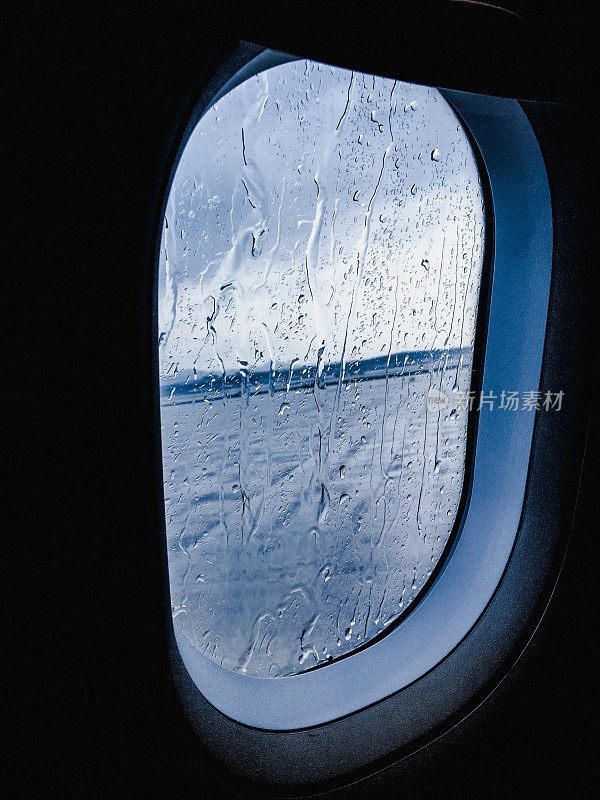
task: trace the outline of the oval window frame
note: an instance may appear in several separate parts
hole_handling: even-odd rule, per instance
[[[468,636],[482,616],[501,581],[516,540],[525,489],[535,414],[523,412],[513,419],[508,413],[482,414],[470,489],[471,500],[461,523],[462,530],[433,585],[402,623],[380,640],[320,669],[276,681],[232,674],[205,659],[170,628],[172,658],[186,708],[205,735],[207,726],[198,719],[197,709],[209,704],[219,712],[219,719],[256,731],[297,732],[342,721],[362,710],[384,707],[383,700],[401,697],[423,677],[432,674]],[[490,182],[494,214],[493,271],[482,390],[506,389],[527,391],[539,386],[552,267],[552,211],[545,165],[533,131],[518,101],[441,89],[479,148]],[[207,107],[240,82],[262,70],[294,58],[265,50],[251,60],[217,91],[208,89],[193,113],[172,168],[171,179],[188,136]],[[496,512],[492,520],[500,534],[493,542],[489,528],[479,547],[464,552],[461,561],[455,560],[476,495],[486,501],[476,516],[482,529],[491,509]],[[429,634],[439,628],[441,616],[433,613],[443,599],[450,600],[454,589],[454,600],[464,600],[463,614],[447,627],[443,646]],[[476,561],[469,557],[477,553],[487,566],[487,581],[477,580],[477,597],[461,592],[455,576],[467,567],[473,575]],[[408,630],[416,643],[418,659],[398,672],[398,647],[408,639],[393,634]],[[517,446],[511,470],[496,469],[504,447]],[[402,745],[400,734],[385,744],[388,752]],[[377,756],[365,750],[356,756],[363,764]],[[374,675],[373,660],[363,655],[376,652],[380,666]],[[419,724],[402,734],[413,739],[419,735]],[[446,583],[443,595],[437,590],[438,601],[431,600],[445,575]],[[292,780],[289,763],[282,767],[282,779]],[[394,641],[394,645],[382,659],[382,644]],[[418,609],[429,608],[429,628]],[[513,267],[518,263],[526,264],[525,276]]]

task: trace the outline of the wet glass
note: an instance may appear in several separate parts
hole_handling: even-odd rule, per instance
[[[296,60],[259,73],[223,96],[197,123],[178,165],[167,202],[159,269],[159,340],[163,471],[173,623],[199,652],[227,669],[270,679],[298,673],[348,654],[388,629],[421,592],[442,556],[454,526],[463,487],[473,349],[484,244],[484,200],[476,160],[464,128],[439,90]]]

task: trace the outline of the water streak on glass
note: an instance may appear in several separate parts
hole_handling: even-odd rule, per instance
[[[474,154],[458,119],[437,90],[298,60],[267,70],[236,87],[203,115],[186,146],[168,198],[160,260],[159,310],[163,467],[173,623],[202,654],[228,669],[271,679],[301,672],[345,655],[384,631],[410,604],[433,572],[453,528],[463,485],[467,422],[464,394],[469,390],[484,237],[483,195]],[[437,390],[449,399],[427,409],[427,397]]]

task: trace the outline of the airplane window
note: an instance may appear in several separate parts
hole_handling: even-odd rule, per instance
[[[191,134],[175,172],[164,221],[159,271],[159,328],[162,441],[170,585],[174,625],[196,650],[226,669],[256,677],[277,678],[307,671],[349,654],[385,633],[422,592],[450,542],[463,489],[474,340],[484,246],[484,198],[475,155],[458,117],[438,90],[305,61],[292,61],[268,69],[236,86],[208,109]]]

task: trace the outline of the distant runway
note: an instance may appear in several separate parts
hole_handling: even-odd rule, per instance
[[[172,604],[175,623],[198,650],[226,668],[264,677],[294,674],[346,654],[378,634],[404,611],[427,581],[449,539],[461,494],[465,459],[467,412],[451,400],[457,390],[469,390],[472,354],[470,350],[396,357],[348,369],[340,382],[339,367],[321,373],[279,370],[276,374],[238,377],[225,394],[218,390],[218,381],[167,391],[161,405],[166,512]],[[426,396],[431,386],[449,395],[449,406],[441,411],[427,411]]]

